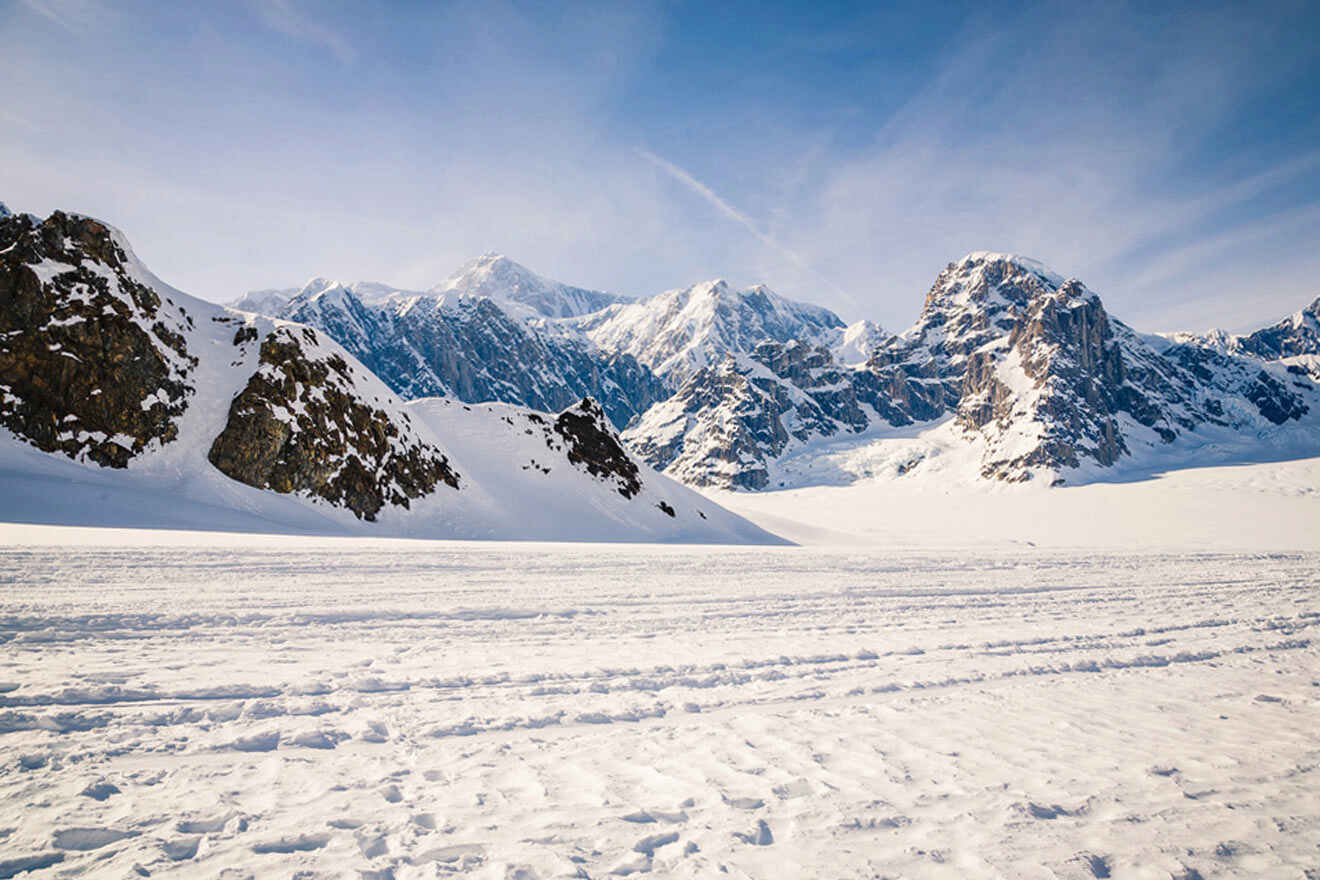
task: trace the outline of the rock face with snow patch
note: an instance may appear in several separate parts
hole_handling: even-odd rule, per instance
[[[1307,355],[1320,355],[1320,296],[1309,305],[1280,322],[1255,332],[1235,338],[1235,349],[1265,359],[1276,359]]]
[[[878,407],[890,406],[878,382],[869,374],[837,364],[826,347],[795,342],[763,342],[749,354],[729,355],[719,365],[698,370],[671,398],[653,407],[638,424],[625,432],[625,439],[647,462],[685,483],[760,490],[770,485],[772,462],[794,445],[813,439],[860,432],[867,428]]]
[[[147,448],[172,442],[177,434],[176,420],[185,410],[193,390],[189,379],[198,359],[189,351],[184,334],[194,321],[185,310],[162,298],[134,272],[131,255],[112,229],[92,219],[57,211],[42,221],[30,215],[12,215],[7,210],[0,217],[0,424],[39,449],[120,469]]]
[[[440,482],[457,489],[460,482],[444,455],[414,434],[409,417],[363,399],[360,390],[363,384],[354,367],[335,351],[322,351],[314,329],[281,325],[260,342],[259,367],[231,403],[225,427],[212,444],[208,456],[212,464],[229,477],[252,486],[282,493],[304,492],[351,510],[360,518],[372,521],[385,504],[408,508],[411,500],[431,493]]]
[[[566,457],[570,463],[583,469],[592,476],[614,484],[619,494],[630,499],[641,490],[641,482],[638,468],[614,431],[603,411],[595,401],[585,397],[577,406],[564,411],[555,419],[553,430],[562,440]]]

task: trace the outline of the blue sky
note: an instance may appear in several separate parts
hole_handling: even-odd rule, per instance
[[[900,330],[914,319],[938,270],[970,250],[1023,252],[1089,284],[1116,314],[1140,329],[1248,328],[1294,310],[1320,293],[1320,6],[1314,3],[1160,6],[1141,4],[653,4],[243,2],[168,4],[74,0],[0,0],[0,50],[8,80],[0,113],[0,199],[16,210],[71,209],[101,217],[124,229],[145,261],[166,280],[203,297],[225,301],[256,287],[296,285],[312,274],[429,287],[478,252],[495,249],[559,280],[641,296],[715,276],[755,283]]]

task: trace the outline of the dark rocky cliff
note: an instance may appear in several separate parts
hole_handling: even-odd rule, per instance
[[[408,508],[411,500],[431,493],[440,482],[457,489],[460,481],[443,454],[409,434],[406,415],[369,404],[357,391],[361,384],[342,355],[320,352],[315,330],[284,326],[273,331],[261,342],[258,368],[231,403],[226,425],[209,450],[209,460],[224,474],[249,485],[282,493],[304,492],[351,510],[360,518],[372,521],[386,504]]]
[[[0,215],[0,424],[38,448],[120,469],[150,445],[170,443],[177,435],[176,419],[185,411],[191,393],[190,374],[198,362],[187,346],[184,333],[194,320],[134,276],[129,256],[110,228],[92,219],[57,211],[43,221],[29,215]]]

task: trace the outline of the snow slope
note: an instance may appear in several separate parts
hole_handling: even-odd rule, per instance
[[[780,539],[670,479],[641,465],[642,492],[630,499],[621,497],[615,487],[565,460],[562,448],[550,449],[539,427],[554,417],[506,405],[473,406],[434,398],[408,403],[419,433],[427,437],[445,436],[447,457],[460,478],[460,488],[415,501],[411,510],[385,509],[374,524],[360,521],[351,512],[314,499],[259,490],[227,478],[205,460],[205,447],[149,457],[124,471],[81,464],[35,450],[0,431],[0,523],[38,523],[111,528],[189,529],[260,533],[385,536],[491,540],[648,541],[703,543],[783,543]],[[541,420],[536,436],[526,434],[533,417]],[[675,511],[672,518],[659,506],[662,502]]]
[[[979,450],[963,442],[947,421],[939,427],[871,440],[864,444],[822,445],[785,465],[802,469],[783,477],[798,480],[798,488],[753,493],[706,490],[708,497],[793,541],[808,544],[910,548],[1029,550],[1033,548],[1090,548],[1101,551],[1142,550],[1215,551],[1320,550],[1320,459],[1287,445],[1274,449],[1227,437],[1219,448],[1211,444],[1165,453],[1162,465],[1120,468],[1088,482],[1058,487],[989,483],[974,476]]]

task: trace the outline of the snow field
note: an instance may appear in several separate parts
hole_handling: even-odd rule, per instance
[[[6,527],[0,547],[0,876],[88,876],[269,877],[599,877],[638,874],[683,877],[1305,877],[1320,865],[1320,747],[1317,554],[995,553],[454,543],[226,536]]]

